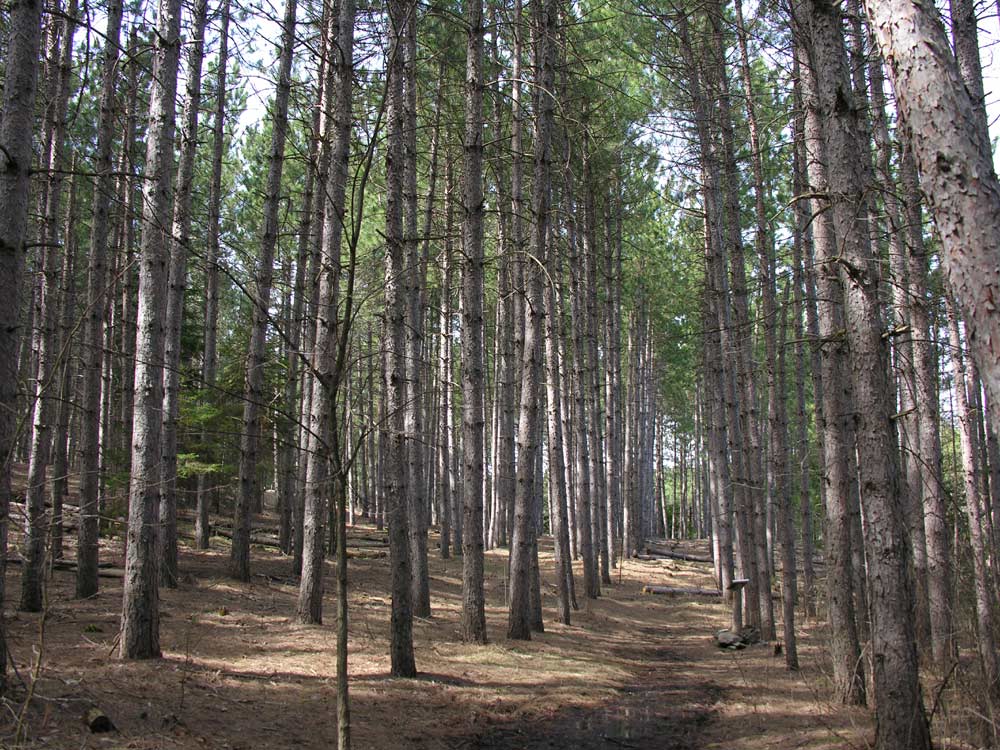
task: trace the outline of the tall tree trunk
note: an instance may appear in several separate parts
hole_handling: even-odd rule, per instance
[[[995,607],[988,563],[989,546],[986,534],[984,505],[976,453],[975,419],[968,399],[966,367],[958,321],[951,300],[946,296],[950,348],[954,379],[953,386],[962,457],[962,473],[972,554],[976,623],[976,639],[987,695],[987,706],[991,707],[989,717],[994,738],[999,730],[995,722],[997,712],[1000,708],[1000,663],[996,646]]]
[[[201,74],[204,55],[204,37],[208,14],[208,0],[197,0],[194,9],[191,46],[189,50],[186,75],[187,85],[175,193],[167,301],[164,367],[164,390],[160,512],[161,534],[160,581],[169,588],[176,588],[178,571],[177,524],[177,433],[180,410],[180,348],[191,224],[192,187],[198,139],[198,128],[201,99]]]
[[[850,447],[847,419],[850,397],[841,305],[842,291],[830,259],[836,257],[838,250],[832,219],[819,198],[813,198],[812,236],[816,259],[805,258],[816,293],[808,296],[816,301],[816,326],[810,325],[810,336],[817,336],[820,351],[818,372],[822,380],[820,408],[816,411],[822,422],[820,428],[826,504],[825,546],[827,562],[828,616],[831,628],[831,652],[836,693],[840,700],[849,704],[865,704],[865,687],[854,607],[851,548],[850,477],[848,458]],[[805,18],[794,17],[793,21],[796,38],[796,54],[799,58],[800,84],[806,112],[802,134],[810,190],[819,196],[827,193],[826,155],[822,129],[822,113],[816,88],[813,64],[807,59],[808,33]]]
[[[463,500],[463,585],[462,632],[465,640],[484,644],[487,639],[485,613],[483,536],[483,506],[485,409],[484,403],[485,377],[483,357],[484,341],[484,299],[483,198],[482,176],[483,164],[483,53],[484,35],[482,0],[466,0],[465,12],[468,29],[465,94],[465,114],[462,236],[464,257],[461,292],[462,304],[463,458],[462,488]]]
[[[341,254],[345,228],[347,186],[350,148],[355,7],[353,0],[339,0],[328,15],[328,48],[331,52],[330,64],[334,79],[329,104],[333,139],[329,146],[330,160],[326,183],[321,191],[327,203],[322,231],[322,249],[312,358],[313,371],[307,451],[310,457],[306,473],[303,527],[303,558],[298,607],[299,621],[318,624],[322,622],[324,520],[327,514],[328,502],[335,522],[341,511],[329,496],[331,487],[341,504],[347,500],[343,476],[329,476],[329,465],[341,466],[342,458],[339,454],[339,434],[334,434],[334,421],[341,378],[339,355],[343,337],[348,335],[346,317],[343,328],[338,322],[339,289],[341,273]]]
[[[272,129],[262,222],[263,227],[253,300],[252,325],[246,363],[239,469],[239,487],[234,516],[232,544],[230,558],[230,573],[236,579],[247,582],[250,578],[250,535],[253,510],[259,497],[257,471],[261,408],[264,402],[264,375],[266,334],[268,326],[274,260],[279,228],[280,191],[288,129],[288,112],[295,41],[297,0],[286,0],[283,19],[277,86],[272,115]]]
[[[421,262],[418,232],[417,156],[417,115],[416,26],[418,11],[414,5],[405,18],[403,53],[404,124],[403,129],[403,229],[406,272],[403,279],[405,314],[405,334],[406,399],[404,409],[404,424],[406,444],[406,469],[407,511],[410,517],[409,534],[411,550],[412,600],[414,616],[427,618],[431,615],[427,545],[427,498],[424,491],[423,445],[425,441],[423,418],[424,322],[423,305],[425,282],[425,264]]]
[[[517,439],[518,456],[515,501],[515,518],[511,545],[508,638],[528,640],[531,632],[530,583],[532,565],[537,553],[533,506],[536,494],[535,481],[535,463],[539,431],[540,359],[543,319],[541,278],[538,268],[532,267],[526,270],[525,330],[522,363],[522,377]],[[546,0],[536,6],[534,14],[536,105],[534,131],[534,177],[531,206],[532,220],[530,250],[535,263],[544,264],[547,250],[550,194],[550,154],[554,104],[554,42],[558,13],[558,0]]]
[[[386,426],[382,442],[385,447],[383,475],[390,547],[392,606],[391,620],[390,669],[393,676],[410,677],[416,674],[412,635],[411,553],[409,543],[408,497],[406,465],[407,446],[404,417],[407,394],[405,352],[406,331],[405,290],[407,270],[404,226],[405,156],[404,142],[406,125],[404,95],[406,34],[416,6],[409,0],[388,0],[390,39],[387,76],[386,188],[385,351],[384,371]]]
[[[160,0],[145,166],[149,179],[145,182],[143,194],[142,236],[139,263],[139,304],[137,318],[132,460],[120,654],[125,659],[156,658],[160,656],[157,544],[161,436],[165,297],[169,251],[167,232],[172,215],[173,191],[173,154],[175,123],[175,104],[180,45],[181,0]]]
[[[59,377],[56,329],[60,314],[59,293],[61,264],[59,250],[63,173],[67,170],[64,158],[75,20],[77,8],[75,0],[70,0],[65,19],[60,23],[59,52],[52,71],[54,98],[48,111],[50,118],[50,148],[43,156],[47,176],[41,243],[43,247],[41,266],[43,280],[36,315],[36,325],[38,332],[38,360],[35,390],[35,400],[25,505],[26,517],[20,610],[39,611],[43,604],[43,570],[48,523],[45,511],[46,474],[51,458],[52,422],[57,414],[53,380]]]
[[[9,6],[9,32],[5,50],[5,74],[0,122],[0,152],[3,156],[0,174],[0,204],[5,207],[0,213],[0,276],[3,288],[0,297],[0,439],[0,578],[0,607],[6,600],[4,577],[6,565],[12,466],[16,440],[16,416],[18,389],[18,351],[22,335],[20,306],[30,183],[34,108],[37,88],[38,57],[40,45],[42,3],[38,0],[16,0]],[[6,686],[7,649],[3,617],[0,613],[0,693]]]
[[[85,298],[86,312],[81,349],[83,376],[79,448],[79,465],[80,481],[79,496],[80,516],[78,524],[77,548],[76,597],[89,597],[98,592],[98,516],[99,462],[104,313],[107,307],[104,298],[108,291],[107,253],[111,203],[114,184],[112,173],[115,118],[115,98],[119,59],[119,43],[122,15],[122,0],[112,0],[107,7],[107,22],[103,55],[97,145],[94,168],[97,177],[94,191]]]
[[[786,535],[782,534],[783,566],[782,584],[784,596],[795,600],[795,560],[790,510],[786,513],[790,500],[788,484],[787,427],[785,393],[779,387],[777,336],[777,299],[775,250],[766,212],[766,187],[746,34],[741,1],[734,2],[737,21],[737,36],[741,60],[741,70],[746,99],[746,109],[749,128],[755,200],[755,242],[761,277],[767,383],[768,427],[770,446],[767,474],[768,494],[777,508],[778,524],[790,532]],[[770,585],[770,557],[762,559],[758,556],[758,572],[760,576],[762,629],[764,637],[775,637]],[[796,669],[794,631],[794,607],[785,607],[784,631],[786,642],[786,665]],[[767,539],[761,537],[763,514],[757,510],[757,550],[767,552]],[[783,565],[787,558],[791,565]],[[791,547],[790,556],[787,547]]]
[[[845,299],[846,327],[857,412],[856,432],[859,478],[864,493],[862,507],[871,599],[875,610],[872,637],[877,724],[876,748],[930,748],[930,739],[922,702],[912,616],[913,586],[909,573],[909,544],[899,489],[897,441],[892,416],[894,404],[890,401],[886,345],[883,338],[877,274],[867,232],[863,163],[859,149],[863,141],[852,93],[844,44],[840,8],[822,0],[804,3],[811,27],[811,51],[818,103],[825,118],[823,122],[825,153],[828,161],[829,203],[838,244],[836,256]]]
[[[550,515],[554,546],[560,618],[560,623],[570,625],[570,606],[575,606],[569,537],[569,521],[567,511],[567,493],[563,460],[562,403],[558,331],[559,317],[554,286],[550,281],[545,288],[546,315],[545,338],[545,357],[548,451],[550,505],[556,513]],[[548,270],[550,278],[554,278],[559,274],[550,256]]]
[[[810,448],[806,404],[805,382],[807,376],[805,350],[806,327],[805,278],[803,263],[804,247],[811,239],[809,204],[805,199],[798,199],[795,205],[795,231],[793,237],[793,311],[795,351],[796,427],[796,455],[798,462],[798,494],[801,523],[803,588],[801,596],[805,615],[810,618],[816,615],[815,573],[814,567],[813,506],[810,489]],[[805,159],[803,133],[804,117],[796,113],[793,123],[793,194],[801,197],[806,190]],[[798,62],[796,58],[793,76],[796,82],[794,96],[797,113],[801,112],[801,95],[799,91]],[[822,409],[822,388],[814,389],[814,400],[817,413]]]
[[[444,560],[451,556],[452,533],[452,496],[454,488],[454,478],[451,470],[452,436],[451,414],[453,397],[452,370],[452,273],[453,186],[452,166],[449,159],[446,168],[445,210],[445,236],[441,253],[441,276],[439,333],[440,339],[438,385],[441,393],[438,408],[439,427],[438,432],[438,479],[441,510],[440,522],[441,528],[441,555]],[[462,526],[462,518],[454,518],[458,526]]]
[[[57,560],[63,558],[63,503],[69,492],[71,408],[74,402],[75,360],[72,356],[74,319],[76,311],[76,289],[75,282],[77,249],[74,230],[77,217],[76,162],[75,157],[70,168],[71,173],[63,235],[64,239],[61,278],[61,304],[59,324],[58,401],[53,448],[51,493],[52,517],[49,536],[51,558]]]
[[[921,183],[941,239],[943,264],[961,313],[968,327],[972,352],[986,388],[993,422],[1000,421],[1000,318],[996,315],[994,300],[1000,297],[1000,266],[989,259],[1000,229],[1000,186],[993,171],[990,144],[982,138],[980,109],[970,96],[954,58],[936,7],[905,0],[889,0],[877,3],[865,0],[864,6],[890,72],[905,140],[912,148]]]
[[[205,264],[205,290],[202,379],[202,388],[214,398],[217,362],[217,325],[219,306],[218,280],[219,272],[218,260],[220,252],[222,170],[225,141],[226,97],[230,11],[230,0],[222,0],[216,74],[212,161],[208,200],[207,241]],[[197,477],[195,536],[196,546],[200,549],[209,549],[209,502],[208,475],[202,471]],[[202,441],[207,442],[207,432],[203,432]]]

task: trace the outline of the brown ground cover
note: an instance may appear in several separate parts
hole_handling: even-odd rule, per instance
[[[459,639],[461,561],[430,558],[433,618],[416,621],[414,630],[419,678],[405,681],[388,677],[388,567],[375,528],[359,526],[351,530],[350,677],[354,746],[361,749],[432,748],[825,748],[866,747],[872,730],[868,712],[830,704],[821,626],[806,622],[800,631],[803,670],[790,674],[769,645],[729,653],[715,647],[712,634],[729,621],[723,604],[709,599],[642,595],[642,585],[711,586],[710,566],[682,561],[627,561],[598,601],[581,600],[571,626],[556,625],[551,552],[547,545],[542,560],[546,631],[529,642],[506,641],[505,550],[488,552],[486,581],[490,646],[467,645]],[[162,592],[162,660],[125,663],[115,658],[122,579],[101,578],[102,593],[88,601],[73,601],[73,571],[53,570],[45,614],[8,613],[8,637],[18,668],[13,694],[1,705],[0,746],[66,748],[324,748],[336,745],[332,568],[328,562],[327,624],[303,627],[292,619],[297,588],[286,559],[272,548],[254,547],[254,581],[241,585],[226,578],[227,541],[216,536],[211,551],[201,552],[182,546],[180,587]],[[92,735],[80,718],[93,705],[105,711],[118,731]],[[121,542],[110,541],[101,559],[121,565]],[[7,592],[16,599],[20,566],[8,567]],[[705,546],[690,542],[686,550],[705,554]]]

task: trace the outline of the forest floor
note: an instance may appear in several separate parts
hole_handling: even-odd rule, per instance
[[[729,622],[726,607],[714,599],[643,595],[643,584],[711,587],[710,565],[672,560],[627,561],[597,601],[581,600],[570,627],[556,624],[551,548],[544,539],[542,566],[546,632],[527,642],[506,641],[505,549],[487,553],[486,592],[490,645],[468,645],[460,639],[461,559],[441,560],[432,542],[430,566],[433,617],[414,622],[418,679],[391,679],[388,673],[389,574],[382,532],[359,525],[350,532],[350,685],[354,747],[361,749],[644,748],[663,750],[868,747],[873,730],[869,712],[831,703],[823,627],[814,621],[799,625],[800,671],[791,674],[769,644],[734,652],[717,649],[713,635]],[[73,570],[53,570],[44,614],[8,613],[8,639],[18,671],[12,696],[0,708],[0,748],[329,748],[336,744],[333,567],[327,562],[326,625],[304,627],[293,620],[297,589],[287,559],[271,548],[254,546],[253,582],[241,585],[225,577],[229,541],[215,537],[212,551],[196,551],[182,544],[180,586],[161,593],[163,659],[126,663],[115,658],[122,586],[120,571],[106,570],[100,595],[85,601],[73,600]],[[80,718],[92,706],[104,710],[118,731],[92,735]],[[122,566],[121,541],[112,539],[101,552],[103,560]],[[7,599],[17,601],[20,565],[8,565]],[[690,541],[681,549],[707,554],[703,544]]]

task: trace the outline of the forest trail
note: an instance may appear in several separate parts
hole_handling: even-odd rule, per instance
[[[434,617],[414,622],[418,679],[388,678],[388,568],[380,533],[370,526],[351,530],[351,581],[350,664],[354,747],[361,749],[419,748],[461,750],[568,748],[643,748],[669,750],[863,746],[871,727],[868,713],[829,704],[822,631],[807,623],[800,632],[801,673],[789,674],[770,646],[755,646],[740,652],[720,652],[711,637],[729,619],[721,601],[643,595],[642,585],[711,586],[709,565],[678,560],[628,561],[598,601],[581,601],[571,626],[556,625],[551,549],[548,538],[541,558],[547,631],[525,643],[505,640],[505,549],[487,553],[487,608],[490,645],[473,647],[459,640],[461,560],[430,557]],[[254,547],[254,582],[243,586],[224,577],[228,539],[215,537],[212,551],[198,552],[182,546],[180,588],[162,591],[162,660],[122,663],[115,656],[121,593],[121,578],[102,578],[103,591],[91,601],[72,601],[73,571],[55,570],[46,616],[10,613],[8,635],[24,685],[32,684],[32,653],[41,653],[41,665],[24,726],[27,738],[15,744],[11,719],[25,699],[22,686],[5,709],[0,729],[0,747],[175,749],[327,748],[336,741],[332,567],[327,567],[326,625],[300,626],[292,617],[297,587],[288,574],[289,561],[269,547]],[[90,735],[79,717],[92,705],[105,711],[119,731]],[[102,559],[117,565],[122,551],[116,538],[102,552]],[[18,566],[8,566],[8,591],[17,589]],[[704,554],[701,543],[690,542],[683,549]]]
[[[489,731],[468,743],[467,747],[476,750],[498,750],[512,748],[539,750],[560,747],[594,750],[606,748],[657,748],[661,750],[694,750],[702,747],[718,702],[725,698],[722,689],[710,680],[690,679],[676,680],[678,666],[690,672],[693,665],[680,653],[663,646],[637,644],[634,654],[647,665],[639,670],[634,682],[618,689],[607,702],[593,707],[569,709],[542,719]],[[652,629],[640,635],[656,639],[668,635],[667,630]]]

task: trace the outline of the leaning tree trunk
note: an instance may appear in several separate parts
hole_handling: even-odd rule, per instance
[[[139,301],[136,337],[131,476],[120,654],[125,659],[160,657],[159,604],[156,548],[160,473],[160,440],[162,423],[163,337],[168,251],[167,229],[170,225],[173,197],[173,153],[175,122],[175,104],[180,44],[181,0],[161,0],[156,45],[145,162],[147,178],[143,192],[142,236],[139,263]]]
[[[279,229],[280,192],[287,134],[292,65],[294,54],[297,0],[286,0],[282,26],[281,53],[279,60],[278,81],[272,117],[272,129],[262,222],[263,227],[253,303],[253,316],[250,340],[246,363],[239,469],[239,491],[235,508],[229,573],[236,579],[246,581],[250,580],[250,536],[252,515],[259,493],[257,474],[261,407],[264,401],[265,351],[275,252]]]

